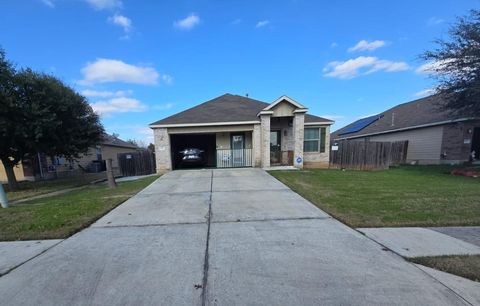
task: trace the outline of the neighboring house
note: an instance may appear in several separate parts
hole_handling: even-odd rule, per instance
[[[46,179],[83,174],[85,171],[96,172],[105,170],[104,160],[108,159],[112,159],[112,167],[117,175],[119,172],[117,153],[128,153],[137,151],[139,148],[131,143],[124,141],[112,135],[104,134],[102,142],[96,146],[89,149],[88,152],[73,161],[69,161],[62,157],[57,157],[51,158],[41,153],[30,159],[24,160],[14,168],[17,180],[27,180]],[[5,170],[0,162],[0,181],[5,182],[7,181]]]
[[[331,135],[332,143],[342,140],[371,141],[408,141],[407,162],[411,163],[426,164],[460,163],[468,160],[472,151],[476,152],[477,158],[480,154],[480,118],[471,116],[459,115],[442,107],[444,102],[438,94],[396,106],[379,114],[358,120],[336,131]]]
[[[150,125],[154,132],[157,172],[175,169],[180,166],[179,152],[189,147],[204,149],[207,162],[206,166],[223,168],[230,167],[267,167],[279,165],[292,165],[299,168],[304,166],[317,167],[328,167],[329,161],[329,143],[330,127],[334,122],[324,118],[306,114],[309,109],[285,95],[270,104],[238,95],[226,94],[156,122]]]

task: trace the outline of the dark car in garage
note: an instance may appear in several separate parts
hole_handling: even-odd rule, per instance
[[[183,166],[198,165],[202,166],[206,164],[206,160],[204,155],[205,151],[198,148],[185,148],[179,152],[180,165]]]

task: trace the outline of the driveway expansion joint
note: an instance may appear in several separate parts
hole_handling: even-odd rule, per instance
[[[211,223],[215,224],[232,223],[237,223],[254,222],[258,222],[279,221],[290,221],[317,220],[325,220],[332,219],[332,217],[328,216],[322,216],[320,217],[307,217],[287,218],[271,218],[261,219],[241,220],[242,219],[236,220],[226,220],[212,221]]]
[[[210,184],[210,192],[208,209],[207,220],[207,231],[205,251],[203,274],[202,290],[201,299],[202,306],[205,306],[207,303],[207,288],[208,280],[209,258],[209,248],[210,232],[212,213],[212,208],[213,186],[213,176],[215,172],[211,171]]]
[[[206,223],[204,222],[178,222],[176,223],[155,223],[147,224],[127,225],[108,225],[96,226],[92,226],[91,229],[102,229],[117,228],[115,229],[122,228],[131,228],[152,227],[172,226],[191,225],[201,225]]]
[[[62,239],[62,240],[52,245],[44,250],[40,252],[34,256],[16,265],[6,271],[2,273],[0,273],[0,277],[2,277],[6,275],[23,265],[27,263],[45,253],[56,246],[65,241],[67,239]]]

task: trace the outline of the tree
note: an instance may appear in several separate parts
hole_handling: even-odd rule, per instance
[[[155,145],[153,143],[149,143],[148,147],[146,148],[153,153],[155,153]]]
[[[6,170],[10,189],[15,190],[18,186],[13,169],[21,160],[41,152],[51,156],[62,156],[68,159],[76,158],[101,141],[101,137],[104,131],[97,114],[95,114],[86,99],[55,77],[27,69],[19,72],[12,71],[12,74],[4,73],[7,77],[0,79],[0,91],[5,92],[0,95],[0,158]],[[0,59],[0,66],[8,67],[3,50]]]
[[[480,115],[480,10],[471,10],[468,16],[458,18],[457,22],[449,29],[450,40],[438,39],[435,41],[438,45],[437,49],[423,53],[420,57],[430,62],[429,71],[432,77],[438,81],[436,92],[444,98],[446,108],[454,110],[460,113],[471,115]]]
[[[14,189],[18,187],[12,167],[20,161],[15,157],[22,154],[23,148],[15,143],[14,139],[21,137],[23,133],[20,132],[13,123],[18,117],[14,111],[16,107],[15,94],[15,78],[16,70],[12,63],[6,59],[5,51],[0,48],[0,159],[2,160],[8,180],[10,189]]]

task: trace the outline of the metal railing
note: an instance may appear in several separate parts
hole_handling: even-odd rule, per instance
[[[246,167],[252,167],[252,149],[216,149],[217,168],[225,168]]]

